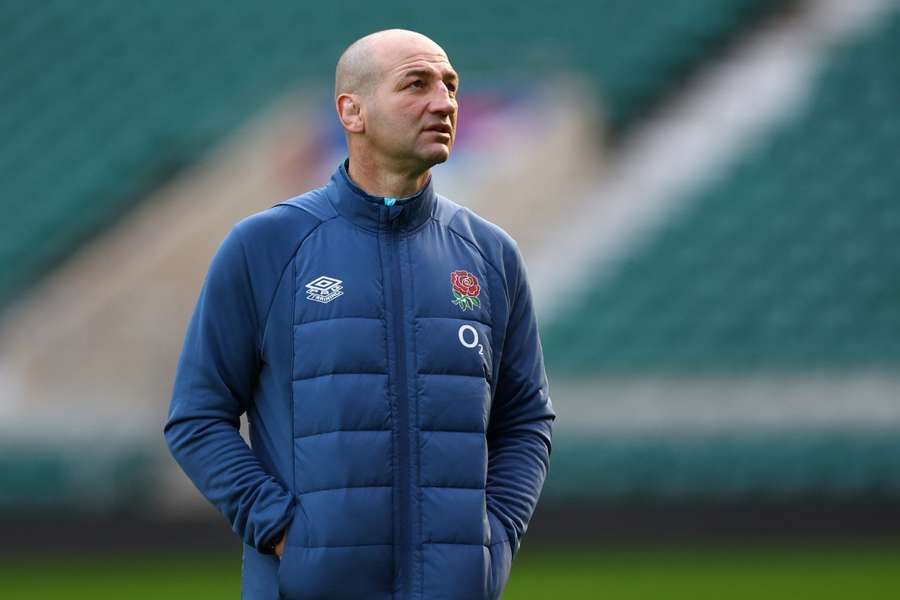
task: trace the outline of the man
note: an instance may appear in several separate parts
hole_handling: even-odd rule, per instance
[[[340,58],[336,73],[336,110],[346,133],[349,155],[326,185],[245,218],[229,232],[213,259],[188,328],[164,432],[170,451],[200,491],[222,512],[243,540],[242,597],[249,599],[498,599],[534,510],[548,470],[553,411],[525,269],[517,245],[503,230],[434,192],[429,168],[448,159],[456,132],[458,77],[441,47],[422,35],[404,30],[387,30],[358,39]],[[248,413],[252,451],[239,436],[239,417]]]

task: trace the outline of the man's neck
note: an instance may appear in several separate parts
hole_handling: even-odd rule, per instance
[[[414,195],[421,190],[428,178],[430,170],[419,173],[410,173],[391,170],[358,158],[352,158],[348,165],[348,175],[357,186],[370,195],[382,197],[403,198]]]

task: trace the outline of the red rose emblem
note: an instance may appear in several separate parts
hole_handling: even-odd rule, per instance
[[[481,305],[478,296],[480,293],[480,285],[476,277],[472,274],[464,270],[459,270],[451,273],[451,280],[452,290],[454,297],[453,303],[464,310],[469,310]]]
[[[480,291],[480,286],[474,275],[465,271],[456,271],[451,274],[451,279],[454,290],[465,296],[477,296]]]

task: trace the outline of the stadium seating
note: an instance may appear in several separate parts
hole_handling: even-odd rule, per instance
[[[900,92],[894,59],[900,52],[900,14],[854,46],[837,52],[826,68],[808,106],[721,179],[688,203],[688,208],[620,265],[612,276],[598,281],[575,307],[544,328],[544,342],[549,362],[556,373],[713,372],[863,367],[895,367],[900,361],[900,209],[896,193],[900,186],[897,151],[900,146]]]
[[[551,379],[586,378],[597,382],[597,395],[603,395],[602,382],[661,377],[664,382],[707,375],[726,380],[739,376],[823,373],[838,377],[847,372],[895,373],[900,360],[900,177],[900,84],[895,61],[900,52],[900,10],[871,32],[830,56],[806,107],[687,204],[682,211],[606,277],[598,278],[574,307],[543,327],[543,343]],[[585,434],[580,440],[563,438],[556,446],[546,490],[549,497],[586,495],[594,497],[798,496],[813,498],[900,494],[900,467],[896,427],[839,427],[837,431],[798,422],[769,430],[621,432]]]
[[[563,68],[587,73],[601,90],[611,123],[624,128],[714,48],[775,4],[774,0],[699,0],[569,3],[553,6],[509,1],[496,3],[466,2],[454,4],[455,17],[447,19],[444,5],[393,3],[307,3],[279,0],[261,7],[247,3],[198,0],[187,5],[171,1],[136,4],[123,11],[117,3],[3,3],[0,12],[3,102],[0,112],[0,175],[5,183],[0,208],[0,308],[76,248],[79,243],[117,218],[149,189],[237,127],[265,103],[297,82],[330,83],[334,60],[349,40],[373,30],[397,25],[419,29],[443,43],[467,81],[491,82],[499,76],[527,80]]]

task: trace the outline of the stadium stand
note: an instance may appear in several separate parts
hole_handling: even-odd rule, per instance
[[[856,373],[895,373],[900,359],[900,208],[895,194],[900,187],[896,148],[900,147],[900,94],[895,61],[900,49],[900,10],[871,31],[830,55],[806,106],[731,169],[684,205],[685,209],[605,277],[599,277],[573,307],[545,325],[542,338],[552,380],[596,381],[596,398],[608,392],[604,382],[656,378],[675,386],[680,378],[710,377],[719,380],[817,373],[839,378]],[[548,495],[586,494],[593,497],[766,496],[841,497],[872,494],[895,497],[900,491],[900,456],[895,425],[819,427],[810,422],[776,428],[676,431],[589,432],[557,447],[547,487]],[[896,386],[884,401],[896,407]],[[840,400],[851,407],[857,398],[849,394]]]
[[[893,60],[900,51],[900,18],[899,14],[857,44],[835,54],[812,95],[812,103],[760,147],[747,154],[729,174],[686,204],[687,209],[620,265],[615,273],[594,285],[576,307],[545,327],[544,345],[556,373],[701,372],[866,367],[897,367],[900,357],[900,244],[900,207],[895,196],[900,183],[895,150],[900,142],[900,90]]]
[[[661,9],[656,1],[568,3],[552,7],[513,2],[456,4],[456,18],[446,19],[441,6],[392,2],[322,4],[281,1],[268,3],[264,11],[250,4],[201,0],[186,6],[171,1],[141,4],[124,11],[115,3],[103,2],[87,6],[62,2],[33,7],[15,2],[0,6],[0,56],[5,57],[0,86],[16,92],[4,95],[0,112],[0,169],[6,190],[0,200],[0,309],[77,247],[87,237],[110,224],[155,185],[211,147],[271,99],[298,81],[330,81],[331,66],[342,47],[355,37],[375,29],[399,25],[419,29],[443,41],[459,69],[473,80],[500,75],[525,78],[562,68],[587,72],[602,92],[610,121],[621,128],[629,124],[714,48],[776,4],[773,0],[677,0]],[[521,31],[538,33],[523,39]]]

